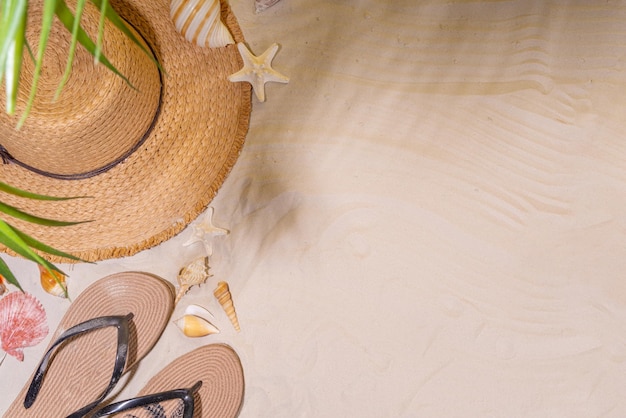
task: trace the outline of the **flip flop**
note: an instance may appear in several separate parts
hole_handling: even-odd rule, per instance
[[[132,369],[152,348],[159,338],[168,322],[173,310],[174,291],[171,284],[151,274],[136,272],[124,272],[102,278],[84,290],[71,305],[58,326],[47,352],[35,373],[30,384],[25,386],[3,417],[8,418],[62,417],[71,416],[81,417],[97,406],[113,387],[122,374]]]
[[[173,417],[178,418],[229,418],[237,416],[242,404],[244,392],[244,380],[243,371],[239,357],[231,347],[223,344],[211,344],[199,348],[176,359],[149,381],[136,398],[108,405],[96,411],[91,417],[119,416],[137,418]]]

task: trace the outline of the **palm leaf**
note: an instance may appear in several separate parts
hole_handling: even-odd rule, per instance
[[[102,47],[104,31],[104,26],[106,18],[106,13],[108,6],[108,0],[102,0],[100,7],[100,18],[98,28],[98,32],[96,40],[96,49],[94,53],[94,58],[96,63],[100,62],[100,58],[102,51]]]
[[[40,38],[38,51],[35,61],[36,61],[31,88],[30,95],[23,115],[18,123],[18,129],[23,125],[32,107],[37,90],[37,86],[43,63],[43,57],[51,29],[53,19],[55,15],[78,42],[91,54],[95,56],[96,50],[96,46],[89,36],[79,24],[74,34],[75,21],[79,21],[68,7],[65,0],[46,0],[44,4]],[[131,82],[109,62],[105,56],[102,54],[99,61],[108,69],[121,78],[129,85],[134,88]]]
[[[0,219],[0,243],[11,249],[21,256],[45,267],[50,270],[56,271],[65,275],[65,273],[33,251],[30,246],[26,243],[10,225],[3,220]]]
[[[57,197],[38,194],[30,192],[14,187],[0,181],[0,191],[17,196],[31,199],[51,201],[61,201],[88,197],[89,196],[67,197]]]
[[[64,26],[71,31],[74,25],[75,17],[70,10],[64,0],[58,0],[56,8],[56,15]],[[93,56],[96,52],[96,45],[86,32],[79,26],[77,33],[77,41]],[[132,83],[112,65],[104,55],[101,55],[100,61],[108,69],[121,78],[127,83],[132,86]]]
[[[66,63],[66,67],[62,78],[59,84],[55,93],[54,100],[57,100],[60,95],[63,88],[67,82],[69,78],[72,68],[72,64],[74,60],[76,48],[78,43],[78,35],[80,27],[80,22],[86,1],[87,0],[77,0],[76,7],[74,23],[73,23],[71,31],[72,36],[68,54],[68,58]]]
[[[15,111],[15,105],[17,98],[18,88],[23,54],[27,15],[25,8],[17,11],[21,14],[16,14],[15,18],[19,23],[16,29],[16,36],[9,42],[9,46],[4,63],[5,68],[3,72],[5,77],[6,97],[6,112],[12,115]]]
[[[3,0],[1,4],[0,27],[0,70],[4,70],[4,63],[7,55],[10,48],[11,42],[15,37],[19,26],[21,24],[20,20],[15,18],[15,16],[21,16],[27,9],[28,0]]]
[[[32,83],[29,98],[23,115],[18,123],[18,129],[22,126],[33,105],[35,96],[36,94],[38,81],[41,74],[43,63],[43,58],[49,37],[57,3],[57,0],[45,0],[43,7],[43,11],[40,37]]]
[[[10,283],[16,286],[19,290],[23,291],[22,287],[21,286],[16,278],[6,263],[1,257],[0,259],[0,275],[1,275]]]
[[[23,21],[22,17],[26,12],[26,5],[23,0],[0,0],[0,83],[6,75],[13,79],[13,71],[15,59],[15,38],[21,36],[19,32]],[[7,94],[7,114],[15,104],[11,102],[12,93],[11,91],[13,82],[9,81],[6,86]]]
[[[97,38],[95,43],[80,25],[80,21],[86,0],[77,0],[76,9],[76,17],[68,7],[65,0],[45,0],[44,3],[38,51],[34,56],[25,38],[25,27],[27,18],[28,0],[0,0],[0,84],[5,77],[7,93],[6,113],[14,113],[24,46],[34,60],[35,64],[29,97],[24,112],[17,125],[17,130],[23,125],[33,106],[43,65],[43,57],[51,30],[53,19],[55,15],[72,35],[68,58],[63,76],[55,93],[55,100],[59,96],[69,77],[75,54],[76,45],[80,43],[96,60],[122,79],[130,86],[135,88],[131,82],[102,54],[102,39],[104,28],[104,21],[107,19],[137,45],[148,56],[161,72],[165,72],[150,50],[137,37],[124,21],[110,5],[108,0],[90,0],[101,12]]]
[[[163,69],[160,64],[149,49],[135,36],[134,32],[130,30],[124,20],[117,13],[112,7],[107,7],[103,10],[105,10],[107,19],[130,39],[143,51],[161,71],[165,73]],[[108,3],[108,0],[91,0],[91,2],[102,10],[104,2]]]
[[[40,217],[32,215],[10,205],[0,202],[0,212],[4,213],[13,217],[29,222],[41,225],[48,226],[67,226],[79,224],[88,222],[92,221],[79,221],[75,222],[54,220]]]
[[[0,243],[11,249],[23,257],[37,263],[45,268],[55,279],[59,283],[63,289],[66,297],[68,296],[66,288],[59,282],[54,273],[55,271],[61,274],[66,275],[66,274],[51,263],[43,258],[31,249],[31,248],[9,224],[2,220],[0,220]],[[14,278],[13,278],[16,282],[18,281]]]
[[[42,252],[76,261],[89,262],[73,255],[54,248],[43,243],[39,241],[25,233],[15,227],[11,227],[21,239],[28,245],[33,248]]]
[[[27,51],[30,58],[33,63],[35,62],[35,57],[33,52],[29,44],[27,39],[25,38],[24,40]]]

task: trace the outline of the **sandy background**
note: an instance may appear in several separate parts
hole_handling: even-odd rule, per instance
[[[216,224],[232,232],[214,240],[210,282],[190,292],[184,303],[202,303],[216,314],[220,334],[197,340],[186,339],[172,323],[119,397],[133,396],[147,379],[179,355],[206,343],[227,342],[241,355],[247,383],[242,417],[626,417],[626,242],[626,103],[626,3],[617,1],[475,1],[355,0],[351,2],[284,0],[258,16],[249,0],[231,2],[252,51],[259,54],[276,41],[281,45],[273,67],[292,78],[288,85],[267,84],[265,104],[254,99],[251,126],[242,155],[213,203]],[[71,267],[70,292],[74,298],[94,280],[113,272],[131,270],[150,271],[174,282],[179,268],[202,253],[202,246],[182,247],[192,232],[188,229],[170,241],[132,257]],[[47,341],[27,350],[24,364],[8,357],[0,368],[0,412],[7,408],[39,360]],[[24,285],[43,301],[53,330],[69,303],[37,292],[37,267],[11,258]],[[210,295],[218,280],[229,281],[243,331],[236,334]]]

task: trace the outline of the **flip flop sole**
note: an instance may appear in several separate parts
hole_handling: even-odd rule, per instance
[[[82,292],[71,305],[59,325],[51,341],[53,342],[68,328],[90,319],[101,316],[134,314],[130,328],[129,349],[125,372],[133,368],[136,363],[149,352],[159,338],[166,326],[173,310],[174,291],[171,284],[151,274],[136,272],[125,272],[108,276],[97,281]],[[4,416],[8,418],[64,417],[95,400],[106,388],[112,375],[117,344],[116,329],[105,328],[74,337],[58,348],[54,355],[44,379],[40,393],[31,408],[25,409],[23,405],[28,386],[24,387]]]
[[[222,344],[211,344],[196,349],[176,359],[150,380],[137,396],[143,396],[179,388],[190,388],[198,381],[202,381],[202,385],[194,397],[195,406],[193,418],[206,418],[210,417],[229,418],[237,416],[242,404],[244,393],[244,378],[242,366],[239,357],[230,346]],[[146,418],[178,416],[174,412],[181,402],[177,400],[172,400],[159,405],[152,405],[148,408],[138,408],[114,415],[120,417],[130,416],[140,418]]]

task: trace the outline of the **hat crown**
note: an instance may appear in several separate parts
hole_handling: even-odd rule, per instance
[[[179,233],[204,210],[214,197],[239,156],[248,130],[251,107],[251,89],[249,83],[233,83],[228,80],[229,75],[241,69],[243,63],[235,44],[219,48],[203,48],[186,40],[176,29],[170,17],[170,0],[109,0],[116,12],[138,31],[150,46],[163,71],[158,88],[160,94],[154,120],[140,146],[120,162],[101,174],[78,177],[45,176],[18,164],[0,164],[0,181],[30,192],[55,196],[87,196],[91,198],[65,201],[39,201],[3,193],[1,201],[41,217],[71,221],[92,221],[62,228],[54,228],[15,219],[15,227],[50,246],[90,261],[131,255],[154,246]],[[117,122],[121,127],[111,122],[101,123],[97,117],[84,118],[98,124],[93,132],[108,131],[93,143],[107,142],[112,135],[108,125],[116,127],[120,135],[135,127],[130,121],[140,110],[136,102],[132,102],[133,107],[124,114],[112,105],[99,107],[100,112],[113,108],[118,113]],[[104,53],[136,85],[142,95],[152,91],[137,84],[148,78],[138,69],[134,75],[128,71],[138,67],[136,62],[129,68],[121,68],[115,55],[123,51],[137,51],[136,45],[128,43],[128,48],[115,48],[111,53],[107,34]],[[236,42],[245,42],[243,34],[228,3],[223,1],[221,5],[221,17]],[[14,133],[17,120],[0,115],[0,145],[7,132]],[[94,88],[102,81],[91,75],[81,95],[96,96],[102,88]],[[36,143],[42,156],[47,150],[41,145],[52,142],[41,133]],[[71,107],[73,91],[66,87],[61,98]],[[78,157],[76,152],[59,156],[71,165]],[[50,261],[73,262],[59,256],[44,254]],[[155,64],[146,61],[145,69],[156,71]],[[53,123],[58,117],[51,113],[46,123]],[[33,6],[42,0],[30,0],[29,7]],[[34,120],[30,115],[27,121],[30,125]],[[111,74],[103,68],[103,76]],[[51,128],[50,133],[62,137]],[[1,244],[0,251],[8,251]],[[91,126],[79,119],[86,127]]]
[[[72,36],[55,17],[44,58],[43,66],[33,107],[23,126],[17,131],[16,126],[30,94],[34,64],[29,58],[23,61],[16,115],[0,114],[0,143],[13,160],[35,171],[55,177],[88,177],[110,168],[133,152],[140,144],[156,118],[161,97],[161,82],[159,69],[137,45],[107,20],[105,24],[102,54],[129,80],[130,84],[101,64],[95,64],[91,54],[78,45],[70,77],[58,99],[53,99],[64,72]],[[39,2],[30,2],[26,39],[35,51],[38,47],[42,8]],[[80,23],[90,36],[95,41],[100,17],[99,10],[88,1]],[[144,40],[129,24],[138,39]]]

